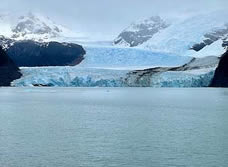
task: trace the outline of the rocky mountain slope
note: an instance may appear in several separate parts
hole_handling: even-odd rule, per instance
[[[19,68],[15,65],[13,61],[8,57],[6,53],[2,48],[1,46],[0,49],[0,86],[10,86],[11,82],[16,79],[18,79],[23,75],[20,72]]]
[[[194,44],[191,49],[198,52],[199,51],[208,46],[209,46],[215,42],[219,40],[222,40],[222,45],[223,47],[227,47],[228,45],[228,24],[225,24],[224,27],[215,29],[215,30],[204,35],[204,40],[200,43]]]
[[[148,19],[142,20],[144,21],[134,23],[127,28],[122,32],[120,34],[114,41],[114,44],[119,45],[134,47],[139,45],[147,41],[152,38],[155,34],[169,26],[169,24],[167,23],[158,16],[155,16]]]
[[[226,52],[221,58],[221,60],[215,72],[215,73],[214,77],[210,86],[213,87],[228,87],[228,51],[226,51]]]
[[[150,86],[157,87],[200,87],[204,86],[205,87],[209,86],[210,83],[212,79],[214,73],[214,69],[215,69],[219,62],[219,58],[218,57],[210,56],[212,57],[198,58],[194,58],[188,63],[182,66],[176,67],[160,67],[133,71],[128,73],[126,78],[125,81],[129,86],[137,87],[141,86],[146,87],[152,87]]]
[[[76,65],[78,64],[84,59],[85,51],[82,47],[82,46],[76,44],[70,43],[48,42],[38,42],[30,40],[15,40],[6,38],[1,36],[0,39],[0,44],[6,51],[9,57],[14,61],[17,66],[29,67],[44,66],[57,66]]]

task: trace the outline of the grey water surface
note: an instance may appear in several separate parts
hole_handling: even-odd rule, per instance
[[[228,167],[228,89],[163,89],[141,88],[0,88],[0,167],[186,167]]]

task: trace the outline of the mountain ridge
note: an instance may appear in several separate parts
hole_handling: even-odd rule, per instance
[[[114,44],[117,45],[121,45],[133,47],[140,45],[153,37],[153,35],[166,28],[170,25],[164,21],[160,16],[153,16],[149,18],[141,21],[139,22],[132,23],[132,24],[121,32],[118,37],[114,40]]]

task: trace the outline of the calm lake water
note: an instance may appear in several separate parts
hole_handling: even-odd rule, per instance
[[[28,88],[0,88],[0,166],[3,167],[183,167],[228,167],[228,89],[162,89],[140,88]]]

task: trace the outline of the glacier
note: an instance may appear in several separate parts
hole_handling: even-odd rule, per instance
[[[217,61],[217,58],[212,57],[196,60],[191,57],[174,55],[135,48],[128,48],[108,46],[98,46],[88,45],[84,47],[87,53],[82,63],[77,66],[71,67],[72,66],[56,67],[31,67],[33,68],[22,67],[21,70],[23,77],[17,80],[13,81],[11,85],[16,87],[33,86],[69,87],[204,87],[208,86],[212,79]],[[190,70],[176,71],[166,71],[143,77],[141,77],[139,81],[137,75],[128,75],[136,70],[142,70],[150,68],[165,67],[163,68],[181,67],[187,63]],[[204,69],[194,69],[194,67],[201,67]]]
[[[147,77],[141,78],[139,82],[136,76],[131,76],[130,80],[128,77],[129,70],[105,69],[90,68],[70,67],[34,67],[32,68],[21,68],[21,70],[23,77],[17,80],[13,81],[11,85],[16,87],[35,86],[65,87],[207,87],[210,83],[214,75],[215,69],[211,68],[206,69],[183,71],[179,71],[159,73],[151,77]]]
[[[119,87],[124,86],[123,83],[123,79],[126,75],[128,72],[128,70],[121,70],[103,69],[89,68],[85,68],[65,66],[66,67],[45,67],[21,68],[21,71],[23,75],[23,77],[19,79],[12,82],[12,86],[18,86],[16,87],[25,86],[44,86],[65,87]]]
[[[151,51],[138,48],[127,48],[123,47],[105,46],[94,46],[90,45],[90,46],[86,45],[88,46],[83,46],[86,51],[85,60],[78,66],[81,67],[91,68],[116,69],[138,69],[155,67],[174,66],[179,66],[184,64],[190,61],[193,58],[189,57],[177,56],[173,54],[169,54],[160,52],[153,52]]]

